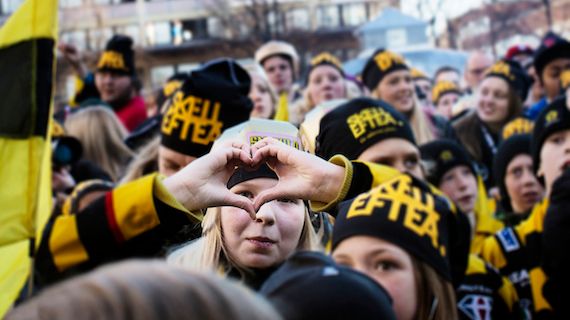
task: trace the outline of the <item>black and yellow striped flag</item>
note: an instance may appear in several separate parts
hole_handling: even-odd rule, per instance
[[[37,238],[51,211],[51,147],[48,127],[51,113],[54,72],[54,46],[57,34],[57,0],[25,0],[0,29],[0,206],[0,319],[6,313],[22,288],[31,270],[30,243]]]

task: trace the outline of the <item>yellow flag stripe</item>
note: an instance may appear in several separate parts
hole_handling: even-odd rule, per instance
[[[19,42],[33,38],[50,38],[55,39],[57,36],[57,31],[58,25],[57,20],[58,0],[26,0],[20,7],[6,22],[0,31],[0,48],[6,47]]]

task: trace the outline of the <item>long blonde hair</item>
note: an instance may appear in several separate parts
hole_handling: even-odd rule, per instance
[[[114,182],[117,182],[123,174],[126,166],[128,162],[134,154],[124,142],[127,132],[114,113],[109,108],[101,106],[88,107],[73,114],[66,119],[65,124],[68,134],[75,137],[81,141],[83,148],[83,158],[96,164],[109,174]]]
[[[217,207],[208,209],[202,222],[202,237],[192,241],[173,251],[167,258],[168,263],[192,270],[209,272],[214,271],[227,275],[230,270],[234,268],[238,270],[242,276],[252,272],[246,267],[241,265],[232,259],[224,242],[221,221],[221,207]],[[312,226],[308,209],[305,207],[303,228],[297,250],[322,251],[318,236]]]
[[[145,145],[138,150],[136,155],[129,164],[127,168],[124,176],[121,180],[119,184],[121,184],[133,181],[143,176],[152,172],[158,171],[158,152],[160,144],[160,136],[154,138]]]
[[[413,93],[414,98],[413,99],[414,104],[410,115],[404,115],[408,117],[408,121],[413,132],[417,145],[421,145],[432,141],[436,139],[433,131],[431,122],[428,118],[426,113],[422,108],[420,103],[415,93]],[[379,93],[377,89],[371,92],[371,97],[377,99],[383,99]]]

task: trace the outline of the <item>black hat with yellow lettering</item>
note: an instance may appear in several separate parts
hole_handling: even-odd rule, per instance
[[[446,198],[435,193],[428,184],[408,174],[402,174],[351,200],[343,202],[339,205],[339,211],[333,231],[332,246],[333,251],[344,241],[354,236],[368,236],[381,239],[398,246],[413,256],[431,267],[446,280],[451,281],[452,275],[459,274],[465,270],[468,251],[468,247],[462,246],[461,251],[456,251],[458,242],[455,237],[460,233],[458,223],[460,214],[456,209]],[[452,271],[454,266],[464,270]],[[463,262],[454,264],[454,259]]]
[[[540,169],[540,153],[545,140],[551,135],[557,132],[570,129],[570,112],[566,104],[566,96],[561,96],[555,100],[542,110],[538,117],[535,121],[531,146],[535,174]]]
[[[376,143],[389,138],[402,138],[416,145],[415,139],[412,130],[404,116],[384,101],[367,98],[356,98],[339,106],[324,116],[321,120],[315,153],[321,158],[328,159],[337,154],[341,154],[352,160],[357,159],[360,154]]]
[[[563,58],[570,58],[570,42],[563,38],[559,35],[549,30],[545,35],[541,41],[540,46],[536,50],[534,54],[534,58],[533,63],[538,77],[542,82],[543,76],[543,72],[547,65],[551,62],[556,59]]]
[[[468,167],[475,176],[478,176],[473,161],[470,159],[469,154],[465,148],[454,141],[449,139],[440,139],[425,144],[420,147],[422,161],[427,181],[436,186],[439,186],[442,178],[446,172],[458,166],[464,165]]]
[[[518,116],[504,125],[501,131],[500,140],[506,140],[512,136],[516,135],[525,134],[532,134],[534,123],[530,120],[522,116]]]
[[[456,83],[449,81],[440,81],[435,84],[432,89],[432,101],[436,106],[437,104],[441,98],[447,94],[453,93],[459,95],[463,94],[462,93],[460,89]]]
[[[306,82],[307,84],[310,75],[313,70],[317,67],[322,65],[326,65],[331,66],[339,71],[344,78],[344,71],[342,67],[340,60],[336,57],[328,52],[322,52],[311,59],[308,71],[307,70]]]
[[[170,100],[170,104],[163,118],[161,128],[161,145],[183,154],[195,157],[199,157],[209,152],[214,140],[220,136],[223,130],[248,120],[252,107],[252,102],[248,97],[251,81],[247,72],[232,59],[218,59],[206,63],[200,68],[192,72],[179,89]]]
[[[526,99],[527,95],[529,89],[532,84],[532,79],[527,73],[521,66],[518,62],[511,60],[500,60],[490,67],[486,72],[485,77],[498,77],[504,79],[521,100],[519,101],[524,101]]]
[[[133,40],[129,36],[123,35],[114,35],[107,44],[105,50],[102,54],[98,62],[97,67],[97,71],[107,71],[127,75],[135,75],[135,70],[134,59]]]
[[[386,75],[392,72],[400,70],[409,70],[409,68],[401,56],[393,52],[383,49],[378,49],[368,60],[362,72],[362,81],[370,91],[373,91],[376,87]]]

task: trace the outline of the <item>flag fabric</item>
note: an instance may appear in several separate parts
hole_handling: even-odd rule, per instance
[[[25,0],[0,29],[0,98],[0,168],[0,260],[0,319],[8,311],[24,285],[30,273],[32,260],[30,254],[31,243],[39,239],[43,226],[47,220],[51,211],[51,150],[49,132],[49,120],[51,116],[54,72],[54,46],[57,34],[57,0]]]

